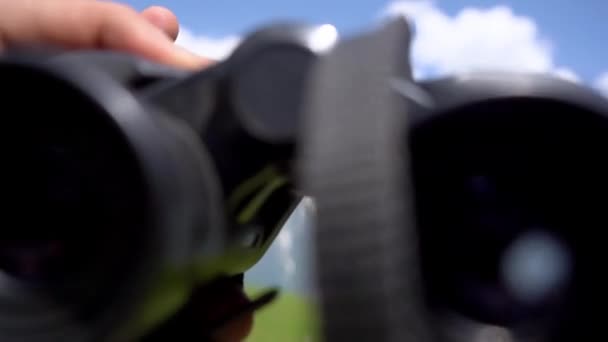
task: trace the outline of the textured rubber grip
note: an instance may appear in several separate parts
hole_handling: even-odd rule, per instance
[[[342,42],[327,56],[320,61],[311,79],[310,92],[306,108],[300,166],[302,187],[314,198],[317,209],[316,242],[315,246],[323,326],[323,339],[330,342],[345,341],[408,341],[425,342],[430,340],[421,293],[417,241],[411,208],[407,140],[407,102],[390,88],[395,78],[412,81],[409,61],[410,32],[407,21],[400,19],[388,23],[376,31]]]

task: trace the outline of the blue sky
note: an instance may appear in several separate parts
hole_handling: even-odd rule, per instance
[[[459,28],[471,26],[464,24],[464,18],[458,26],[458,16],[475,8],[487,16],[498,6],[508,9],[515,25],[519,19],[529,20],[536,29],[535,40],[551,47],[544,50],[545,56],[538,56],[539,51],[524,51],[513,63],[526,64],[526,58],[534,65],[534,58],[549,59],[540,61],[538,65],[527,67],[535,72],[544,69],[567,69],[567,74],[572,74],[585,83],[596,84],[602,74],[608,75],[608,44],[604,38],[608,31],[608,0],[499,1],[485,0],[437,0],[432,2],[416,0],[395,1],[387,0],[317,0],[297,1],[275,0],[223,0],[215,1],[193,0],[125,0],[139,10],[151,5],[162,5],[174,10],[190,39],[182,40],[185,46],[203,54],[218,55],[214,50],[228,51],[238,40],[226,41],[230,37],[234,38],[242,35],[255,26],[277,19],[299,19],[314,23],[329,23],[335,25],[342,35],[347,35],[369,27],[377,22],[381,13],[396,3],[406,3],[406,14],[412,14],[412,3],[424,3],[428,5],[426,19],[440,13],[447,20],[454,20],[454,25],[445,29],[446,34],[426,35],[439,50],[444,40],[460,42],[463,46],[472,43],[464,37],[453,39],[450,35]],[[423,76],[438,69],[443,72],[458,71],[463,68],[470,68],[473,63],[502,67],[499,61],[491,63],[490,58],[506,57],[501,51],[501,46],[494,46],[494,56],[490,52],[480,61],[470,58],[471,62],[462,61],[454,63],[447,61],[428,62],[428,54],[421,53],[415,63],[422,64]],[[502,33],[494,36],[472,38],[472,42],[486,42],[490,39],[505,41],[511,38],[509,22],[506,18]],[[468,31],[466,37],[483,35],[492,21],[478,18],[477,33]],[[443,51],[435,51],[435,54],[447,55],[451,53],[466,58],[469,54],[447,48]],[[521,47],[534,42],[521,36]]]

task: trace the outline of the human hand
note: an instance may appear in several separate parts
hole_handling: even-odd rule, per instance
[[[140,13],[129,7],[118,3],[92,0],[0,0],[0,51],[17,46],[30,45],[50,45],[68,49],[101,49],[128,52],[159,63],[182,68],[194,69],[204,67],[213,63],[209,59],[195,55],[173,44],[180,28],[176,17],[169,9],[153,6]]]

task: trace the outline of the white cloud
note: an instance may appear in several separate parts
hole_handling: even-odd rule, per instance
[[[224,38],[213,38],[208,36],[195,34],[186,28],[181,28],[176,43],[176,44],[194,53],[216,60],[223,60],[229,55],[240,42],[241,38],[235,35],[223,37]]]
[[[575,82],[581,82],[579,76],[571,69],[555,64],[551,42],[541,35],[535,21],[531,18],[514,13],[509,7],[501,5],[487,8],[466,7],[450,17],[431,0],[397,0],[387,5],[380,13],[383,18],[400,15],[405,16],[414,23],[415,31],[412,54],[415,77],[419,79],[472,70],[492,70],[538,72],[548,73]],[[241,37],[234,35],[216,38],[201,34],[197,34],[186,28],[182,28],[176,43],[193,52],[217,60],[225,60],[241,41]],[[607,73],[597,83],[599,89],[608,89]]]
[[[292,232],[288,230],[284,230],[286,231],[281,231],[281,232],[277,237],[279,247],[283,250],[288,251],[292,248],[293,243]]]
[[[466,7],[453,16],[448,15],[433,2],[424,0],[401,0],[389,4],[381,13],[382,17],[404,16],[414,23],[415,31],[412,56],[416,76],[421,77],[443,75],[450,73],[478,70],[493,70],[535,72],[547,72],[571,80],[578,81],[577,75],[572,71],[554,64],[551,42],[541,35],[534,20],[528,17],[515,14],[509,7],[501,5],[489,8]]]
[[[577,74],[573,71],[570,69],[562,67],[559,67],[554,70],[553,71],[554,75],[561,77],[564,79],[574,82],[579,83],[581,82],[581,80]]]
[[[293,235],[292,231],[293,227],[284,227],[281,231],[277,237],[277,240],[279,251],[281,265],[283,272],[284,281],[287,282],[296,270],[296,265],[293,253]]]
[[[597,79],[594,85],[599,91],[607,97],[608,97],[608,71],[606,71]]]

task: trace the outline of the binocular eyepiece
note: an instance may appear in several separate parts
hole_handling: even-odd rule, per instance
[[[316,205],[315,242],[323,338],[328,341],[473,341],[479,327],[504,327],[515,341],[573,341],[597,331],[594,309],[602,292],[597,278],[603,245],[599,232],[608,225],[603,199],[608,192],[608,102],[585,86],[541,75],[502,73],[471,73],[424,81],[413,81],[409,62],[410,30],[401,18],[355,37],[339,41],[332,27],[286,23],[271,25],[251,33],[229,58],[203,71],[191,72],[176,70],[123,54],[93,51],[14,54],[0,60],[0,92],[3,96],[4,175],[7,216],[0,241],[0,340],[5,341],[130,341],[140,339],[181,309],[195,288],[219,279],[243,274],[260,260],[301,198],[309,195]]]

